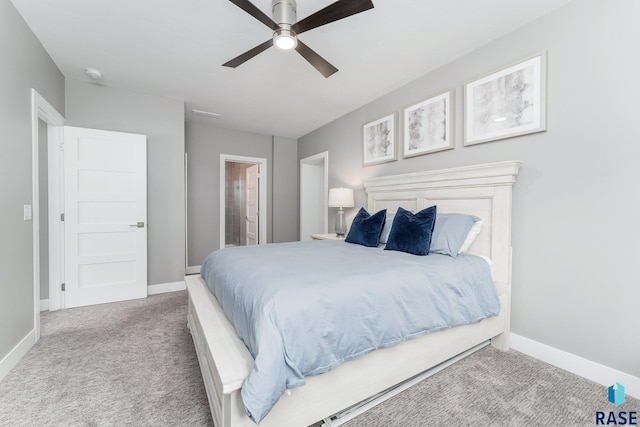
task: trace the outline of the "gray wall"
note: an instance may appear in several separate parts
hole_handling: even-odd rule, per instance
[[[185,269],[185,251],[184,132],[184,106],[182,102],[145,94],[89,83],[66,78],[66,117],[68,125],[73,126],[142,134],[147,135],[148,255],[148,284],[158,284],[182,281]]]
[[[273,229],[273,242],[286,242],[299,240],[298,211],[298,155],[297,140],[283,137],[273,136],[274,164],[274,170],[273,183],[275,191],[273,202],[273,213],[272,217]]]
[[[220,128],[205,119],[196,119],[186,124],[186,148],[188,156],[188,253],[190,266],[200,265],[205,257],[214,250],[219,249],[220,237],[220,221],[220,154],[262,158],[267,159],[268,191],[267,209],[268,217],[267,242],[279,242],[297,239],[297,148],[295,140]]]
[[[637,43],[640,38],[640,3],[632,0],[576,0],[556,12],[481,48],[299,139],[299,158],[326,150],[330,151],[330,186],[344,185],[358,188],[357,204],[366,204],[361,182],[368,177],[515,159],[524,161],[514,192],[513,247],[513,296],[512,329],[514,333],[636,376],[640,376],[640,342],[637,338],[638,306],[640,299],[636,218],[640,208],[637,185],[640,181],[640,129],[637,125],[640,66]],[[462,146],[463,84],[479,76],[546,48],[548,52],[548,132],[467,147]],[[456,149],[369,167],[362,168],[361,125],[451,87],[456,89]]]
[[[33,222],[23,220],[23,205],[32,204],[31,113],[30,89],[34,88],[60,113],[64,114],[64,78],[58,69],[13,6],[8,0],[0,0],[0,51],[2,55],[2,64],[0,68],[0,121],[2,153],[0,157],[0,193],[2,197],[0,204],[0,360],[10,352],[34,327],[34,307],[32,230]]]

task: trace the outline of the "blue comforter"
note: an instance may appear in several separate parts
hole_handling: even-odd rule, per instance
[[[456,258],[435,254],[420,256],[351,244],[340,241],[315,241],[228,248],[216,251],[209,255],[202,264],[201,274],[255,360],[255,365],[243,384],[241,394],[248,416],[258,424],[286,390],[304,385],[304,376],[323,373],[350,359],[358,357],[378,348],[390,346],[414,337],[455,326],[477,322],[484,318],[499,315],[500,305],[487,263],[480,257],[463,254]]]

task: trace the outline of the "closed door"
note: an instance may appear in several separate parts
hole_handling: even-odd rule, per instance
[[[81,128],[65,127],[64,133],[65,249],[65,308],[147,297],[146,137],[147,136]]]
[[[258,226],[259,208],[258,192],[259,186],[259,165],[252,165],[246,169],[246,245],[255,245],[259,243],[258,239],[259,233]]]

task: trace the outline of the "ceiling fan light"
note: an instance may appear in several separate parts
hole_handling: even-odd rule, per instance
[[[282,30],[282,29],[275,32],[273,37],[274,43],[278,48],[285,50],[289,50],[295,48],[297,45],[297,39],[293,33],[289,30]]]

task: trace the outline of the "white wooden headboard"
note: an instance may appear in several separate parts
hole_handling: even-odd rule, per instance
[[[482,218],[484,222],[481,232],[470,248],[469,252],[491,258],[494,264],[494,280],[499,287],[511,285],[511,228],[512,206],[512,188],[522,161],[507,161],[486,164],[374,178],[365,181],[364,186],[368,196],[368,209],[372,213],[385,208],[390,212],[395,212],[399,206],[416,212],[429,206],[436,205],[438,213],[463,213],[472,214]]]

